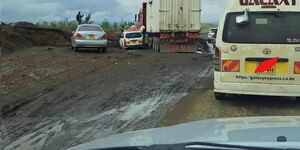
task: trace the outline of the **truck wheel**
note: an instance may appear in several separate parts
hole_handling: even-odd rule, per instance
[[[158,37],[157,42],[157,52],[160,52],[160,39]]]
[[[160,39],[155,37],[153,40],[153,50],[156,52],[160,52]]]
[[[156,38],[153,38],[153,49],[156,53],[157,49],[155,48],[157,48],[156,45]]]
[[[226,100],[226,94],[222,93],[219,93],[215,92],[214,95],[217,101],[218,100]]]

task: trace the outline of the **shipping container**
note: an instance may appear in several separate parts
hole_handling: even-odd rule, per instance
[[[147,47],[151,47],[154,51],[159,52],[196,52],[198,47],[198,42],[200,37],[201,25],[200,21],[201,13],[201,0],[149,0],[143,3],[141,10],[139,12],[137,23],[139,29],[146,28],[142,32],[144,35],[144,45]]]
[[[162,32],[200,32],[201,28],[200,20],[201,14],[201,7],[200,0],[148,0],[147,5],[147,32],[153,33]]]

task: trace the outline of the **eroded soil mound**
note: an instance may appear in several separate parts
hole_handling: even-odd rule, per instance
[[[45,28],[40,28],[30,23],[24,22],[18,22],[20,23],[10,24],[1,24],[1,35],[0,33],[1,39],[0,45],[2,48],[2,54],[4,54],[11,53],[15,51],[22,50],[22,49],[34,46],[68,46],[70,43],[70,36],[71,34],[67,31],[62,31],[64,30]]]

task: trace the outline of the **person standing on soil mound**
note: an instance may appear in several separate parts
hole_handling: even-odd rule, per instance
[[[79,11],[76,17],[76,19],[79,25],[82,23],[82,17],[85,15],[81,15],[80,11]]]

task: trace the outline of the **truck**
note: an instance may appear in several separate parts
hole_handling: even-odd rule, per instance
[[[137,23],[138,29],[145,28],[143,33],[144,35],[144,44],[152,49],[157,52],[197,52],[198,42],[200,37],[201,25],[200,21],[201,13],[201,0],[149,0],[143,3],[143,5],[139,12],[138,17]]]

